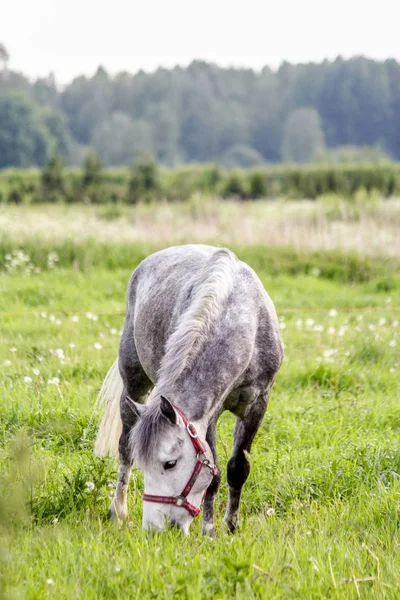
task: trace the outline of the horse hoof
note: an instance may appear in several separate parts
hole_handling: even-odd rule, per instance
[[[108,511],[108,518],[112,521],[119,525],[121,525],[123,522],[127,517],[127,511],[123,510],[122,510],[120,514],[116,511],[114,504],[111,504],[111,505]]]
[[[224,523],[230,533],[232,534],[238,531],[239,527],[239,522],[236,520],[224,520]]]
[[[217,536],[215,531],[214,526],[206,527],[208,526],[204,527],[203,526],[202,533],[203,537],[207,537],[211,539],[216,539]]]

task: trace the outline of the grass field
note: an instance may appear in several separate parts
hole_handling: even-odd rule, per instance
[[[262,245],[250,246],[231,230],[232,248],[255,268],[276,305],[287,355],[272,392],[269,410],[254,445],[251,474],[243,493],[241,532],[231,537],[220,524],[227,498],[225,470],[232,442],[233,416],[225,414],[219,424],[218,448],[223,478],[217,501],[217,540],[201,538],[200,519],[194,522],[187,540],[174,530],[162,535],[141,532],[141,472],[134,473],[129,501],[129,521],[118,529],[105,518],[117,474],[112,459],[94,459],[92,451],[99,415],[93,411],[96,395],[117,351],[124,310],[127,280],[136,264],[153,249],[168,245],[165,237],[143,236],[136,240],[104,238],[100,228],[114,218],[96,219],[101,245],[94,244],[87,231],[75,238],[67,226],[81,220],[86,209],[70,209],[62,227],[39,231],[40,208],[12,210],[20,221],[8,226],[0,219],[0,339],[1,390],[0,406],[0,599],[142,598],[223,599],[278,598],[400,598],[400,334],[400,268],[396,258],[388,260],[385,242],[368,258],[319,248],[318,253],[310,254],[310,244],[294,250]],[[189,242],[194,231],[188,227],[184,235]],[[64,211],[56,207],[54,223]],[[251,205],[249,215],[261,209]]]

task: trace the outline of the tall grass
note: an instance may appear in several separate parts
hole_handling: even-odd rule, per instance
[[[335,250],[352,251],[370,255],[395,257],[400,255],[400,200],[368,199],[359,194],[351,202],[335,197],[326,197],[317,203],[304,201],[300,203],[287,201],[269,203],[218,201],[206,196],[196,195],[189,202],[178,204],[141,204],[132,208],[120,205],[108,205],[103,207],[85,206],[47,206],[45,210],[40,206],[32,207],[4,207],[0,215],[0,237],[12,239],[15,246],[22,245],[38,237],[51,243],[59,243],[71,241],[71,245],[89,239],[97,243],[128,244],[135,242],[152,245],[177,244],[186,241],[222,244],[284,246],[294,247],[298,252],[314,250]]]

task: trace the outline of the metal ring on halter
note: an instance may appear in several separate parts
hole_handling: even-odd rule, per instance
[[[198,434],[194,426],[191,422],[188,422],[186,426],[186,428],[191,438],[195,439],[198,438]]]

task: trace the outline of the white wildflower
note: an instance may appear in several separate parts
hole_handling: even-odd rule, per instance
[[[28,376],[24,376],[23,381],[26,383],[32,383],[32,378]]]
[[[337,315],[338,314],[336,309],[331,309],[329,312],[329,316],[332,317],[336,317]]]
[[[14,353],[18,350],[14,347],[11,347],[10,350],[13,354]]]
[[[88,492],[94,491],[92,490],[95,488],[95,484],[93,482],[89,481],[87,482],[86,483],[86,487]]]
[[[101,350],[102,349],[102,345],[98,342],[97,341],[94,345],[94,348],[98,350]]]
[[[337,352],[337,350],[335,349],[327,349],[323,351],[323,354],[324,358],[329,358],[336,354]]]
[[[312,318],[308,318],[306,321],[306,325],[309,327],[312,327],[313,326],[315,322]]]
[[[74,343],[70,343],[69,346],[70,348],[74,349],[76,347]]]
[[[79,322],[79,316],[75,315],[74,314],[71,318],[71,320],[75,323]]]
[[[382,319],[381,317],[378,323],[379,326],[381,326],[385,325],[387,321],[386,318],[382,317]]]
[[[58,254],[54,251],[51,251],[48,255],[47,259],[47,263],[49,268],[52,269],[54,268],[56,262],[59,262],[59,258]]]
[[[11,366],[11,364],[12,364],[10,360],[5,360],[4,362],[4,366],[7,367]]]
[[[274,515],[275,511],[274,508],[271,507],[266,510],[266,514],[267,516],[271,516]]]
[[[392,339],[394,340],[392,340],[389,342],[389,346],[393,348],[394,347],[396,346],[396,340]]]
[[[90,312],[88,312],[87,314],[86,312],[86,317],[90,320],[96,321],[98,320],[98,316]]]
[[[280,329],[282,330],[286,328],[286,323],[284,321],[280,321],[279,324]]]
[[[393,321],[392,324],[393,327],[398,327],[399,323],[399,322],[397,319]]]
[[[33,368],[32,371],[35,376],[39,376],[40,374],[40,370],[36,368]]]
[[[119,571],[120,573],[121,569],[119,566],[115,566],[114,569],[114,571],[118,573]]]
[[[390,373],[394,373],[396,372],[396,368],[395,367],[391,367],[389,370]]]
[[[392,298],[391,297],[387,297],[385,300],[386,303],[388,304],[392,302]]]
[[[48,380],[48,384],[53,385],[58,385],[60,382],[59,378],[55,377],[52,378]]]
[[[54,585],[54,580],[50,578],[46,580],[47,585]]]
[[[61,360],[65,358],[64,351],[61,349],[59,348],[54,351],[54,352],[57,357]]]
[[[110,332],[112,335],[116,335],[117,333],[117,329],[113,328],[112,329],[111,327]]]
[[[327,331],[329,333],[327,334],[334,335],[336,333],[336,329],[333,327],[329,327]]]

